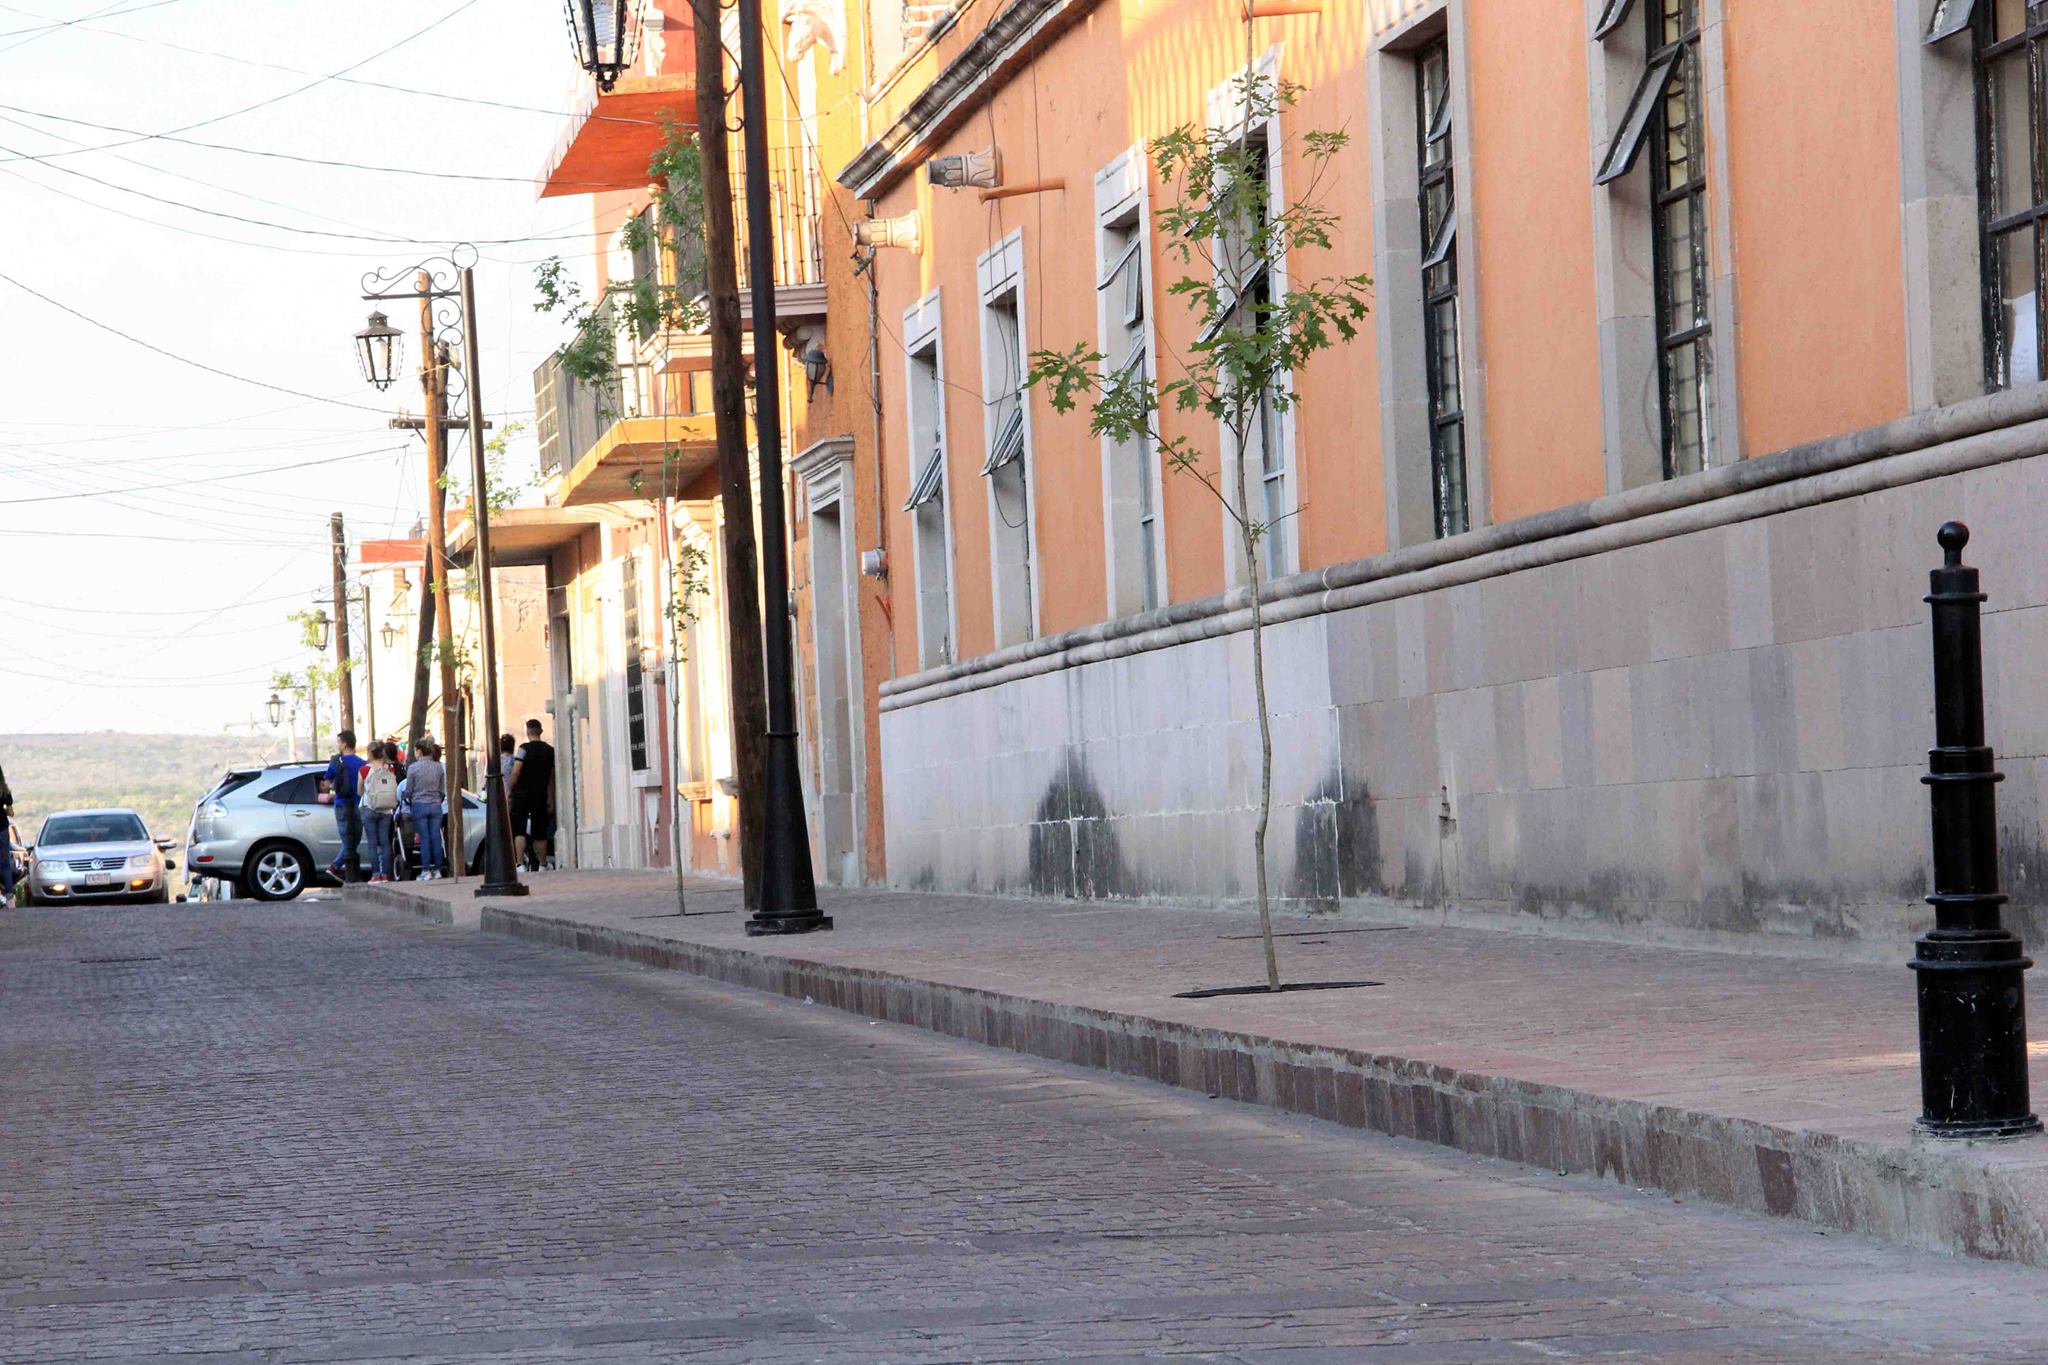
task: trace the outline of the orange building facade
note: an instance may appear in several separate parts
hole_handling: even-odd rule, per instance
[[[2048,151],[2040,103],[2024,97],[2048,12],[2007,0],[1388,0],[1230,5],[1167,0],[784,0],[770,18],[772,140],[800,234],[777,225],[787,466],[787,499],[809,820],[821,881],[1200,904],[1248,898],[1259,764],[1245,570],[1217,495],[1144,441],[1110,442],[1023,379],[1034,351],[1083,348],[1166,379],[1204,336],[1181,279],[1213,280],[1204,250],[1183,262],[1168,228],[1179,188],[1154,165],[1152,141],[1180,127],[1227,129],[1262,156],[1274,203],[1312,196],[1336,217],[1328,243],[1296,243],[1262,284],[1272,297],[1325,278],[1369,274],[1371,310],[1358,335],[1314,354],[1243,452],[1207,414],[1167,411],[1160,428],[1226,489],[1242,467],[1258,520],[1275,790],[1267,873],[1291,907],[1719,943],[1765,934],[1832,952],[1891,953],[1923,911],[1924,751],[1932,734],[1923,589],[1941,520],[1969,519],[1987,582],[1993,740],[2004,754],[2007,879],[2023,922],[2048,912],[2047,690],[2037,680],[2048,585],[2034,549],[2048,488],[2041,448],[2044,187],[2006,172]],[[652,435],[611,429],[567,442],[558,502],[591,506],[557,590],[647,536],[718,538],[713,488],[679,484],[655,514],[614,485]],[[711,646],[675,675],[697,700],[703,821],[730,835],[718,767],[722,670]],[[1290,84],[1299,97],[1252,127],[1232,90],[1250,72]],[[630,180],[595,201],[604,232],[647,201]],[[662,339],[664,383],[704,363],[688,338]],[[668,423],[697,415],[688,385],[652,401]],[[1349,138],[1319,176],[1307,146],[1323,132]],[[608,255],[606,277],[649,267]]]
[[[1387,0],[1309,6],[1023,0],[933,6],[795,0],[780,17],[815,90],[811,131],[829,179],[823,344],[837,383],[800,415],[796,444],[830,467],[838,521],[814,519],[800,469],[791,491],[800,562],[830,561],[801,599],[801,628],[840,679],[811,687],[858,743],[866,876],[905,886],[1226,904],[1249,896],[1258,764],[1243,570],[1212,490],[1142,448],[1113,446],[1019,378],[1032,350],[1084,347],[1167,376],[1200,336],[1173,251],[1160,223],[1177,190],[1151,163],[1149,143],[1178,126],[1227,126],[1246,69],[1299,86],[1299,99],[1258,129],[1276,203],[1311,192],[1310,132],[1349,134],[1312,193],[1339,218],[1330,243],[1288,251],[1274,285],[1370,273],[1372,316],[1293,376],[1293,404],[1242,458],[1203,413],[1161,418],[1225,485],[1241,457],[1272,522],[1264,612],[1277,776],[1268,873],[1296,906],[1721,941],[1760,932],[1881,952],[1920,911],[1929,686],[1921,587],[1942,518],[1973,517],[1988,583],[2009,593],[1986,627],[1994,650],[2013,649],[2048,594],[2033,553],[2042,477],[2028,433],[2041,415],[2037,186],[1997,183],[2045,144],[2024,92],[2039,16],[2016,0],[1899,0],[1879,14],[1856,0]],[[2044,750],[2027,715],[2039,689],[2013,653],[2007,692],[1991,699],[2023,766]],[[2044,806],[2008,784],[2006,815],[2036,858]]]

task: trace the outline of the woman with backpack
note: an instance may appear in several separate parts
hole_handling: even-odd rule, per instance
[[[370,747],[369,763],[361,777],[361,798],[365,830],[371,847],[372,863],[371,883],[388,882],[392,879],[394,847],[394,825],[399,803],[398,796],[399,777],[391,762],[389,751],[383,742],[376,742]]]

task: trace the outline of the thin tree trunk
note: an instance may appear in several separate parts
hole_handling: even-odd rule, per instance
[[[749,911],[758,909],[763,839],[764,741],[767,724],[764,658],[753,506],[754,492],[748,457],[745,366],[742,350],[730,156],[727,138],[724,57],[717,6],[698,3],[694,15],[698,138],[704,186],[707,294],[713,403],[720,474],[732,721],[730,725],[739,793],[739,834],[744,902]],[[775,363],[775,357],[760,357],[760,364]]]
[[[1266,855],[1266,842],[1270,820],[1272,781],[1272,742],[1266,692],[1263,646],[1262,584],[1258,559],[1258,535],[1251,519],[1245,468],[1247,445],[1241,438],[1238,443],[1236,476],[1240,532],[1251,597],[1253,679],[1260,740],[1260,800],[1254,835],[1256,895],[1268,990],[1278,991],[1280,982],[1269,895]]]

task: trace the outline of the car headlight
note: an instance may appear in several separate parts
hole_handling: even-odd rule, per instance
[[[128,858],[127,867],[132,870],[149,870],[155,865],[155,855],[145,853]]]

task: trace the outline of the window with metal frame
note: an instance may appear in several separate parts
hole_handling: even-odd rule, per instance
[[[1439,37],[1417,53],[1417,132],[1422,241],[1427,249],[1421,268],[1433,503],[1436,535],[1443,538],[1469,530],[1458,304],[1457,209],[1453,179],[1453,122],[1448,40]]]
[[[621,596],[624,645],[624,669],[630,766],[636,773],[649,768],[649,752],[646,697],[646,681],[643,659],[644,640],[641,616],[637,558],[629,557],[622,564],[622,587]]]
[[[1652,121],[1656,137],[1651,163],[1654,274],[1656,281],[1660,389],[1665,471],[1667,478],[1697,472],[1706,466],[1710,441],[1711,324],[1706,203],[1706,180],[1698,0],[1654,0],[1648,5],[1650,64],[1668,60],[1672,68]]]
[[[1245,512],[1260,522],[1266,576],[1278,578],[1292,572],[1284,523],[1293,510],[1286,463],[1285,428],[1271,388],[1260,394],[1246,438],[1246,446],[1257,448],[1238,451],[1238,458],[1253,457],[1257,460],[1258,506]],[[1246,259],[1255,250],[1251,244],[1266,227],[1261,223],[1245,226],[1242,237],[1230,233],[1220,245],[1218,260],[1225,273],[1218,286],[1224,297],[1215,320],[1203,330],[1199,341],[1208,342],[1230,329],[1262,329],[1269,325],[1275,301],[1270,258]],[[1270,219],[1270,128],[1263,124],[1247,131],[1247,179],[1268,188],[1257,196],[1255,210]]]
[[[952,661],[951,626],[950,548],[947,518],[944,400],[939,335],[935,332],[916,338],[906,352],[911,476],[911,491],[903,507],[912,517],[912,547],[916,575],[919,666],[930,667]]]
[[[2048,101],[2048,0],[1998,0],[1994,3],[1948,0],[1935,10],[1926,39],[1930,45],[1967,33],[1974,47],[1985,380],[1993,390],[2048,378],[2042,363],[2042,337],[2048,334],[2048,186],[2048,122],[2042,110]]]
[[[1018,280],[1015,276],[983,300],[981,309],[988,443],[981,474],[990,480],[992,585],[995,590],[996,632],[999,644],[1018,643],[1034,634],[1031,504],[1028,467],[1025,376],[1027,363],[1023,339]]]
[[[1158,498],[1152,444],[1142,434],[1106,448],[1110,494],[1109,536],[1117,543],[1112,570],[1117,579],[1112,585],[1113,610],[1118,613],[1155,610],[1162,602],[1158,562]],[[1110,262],[1096,285],[1104,300],[1104,366],[1123,384],[1140,384],[1149,378],[1148,339],[1145,325],[1147,285],[1141,215],[1135,203],[1101,224],[1101,258]]]
[[[1644,148],[1649,147],[1652,252],[1658,353],[1659,405],[1663,471],[1667,479],[1706,468],[1711,441],[1711,298],[1706,217],[1706,171],[1700,49],[1700,0],[1642,0],[1648,33],[1644,68],[1595,179],[1608,184],[1629,173]],[[1602,39],[1620,29],[1637,0],[1609,0],[1594,29]]]

